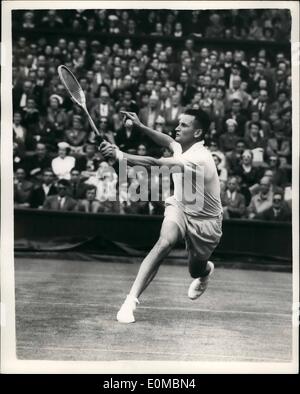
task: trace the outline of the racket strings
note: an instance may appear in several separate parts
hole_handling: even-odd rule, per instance
[[[62,67],[60,71],[61,75],[61,77],[63,80],[65,85],[74,99],[78,101],[81,105],[85,105],[85,97],[81,87],[75,78],[67,68]]]

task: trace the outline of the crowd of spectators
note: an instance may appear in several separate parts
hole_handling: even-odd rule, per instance
[[[57,29],[70,21],[69,28],[89,31],[90,26],[112,34],[109,21],[114,20],[121,34],[125,25],[129,31],[133,19],[136,34],[140,34],[140,21],[147,20],[142,32],[158,36],[153,45],[146,43],[135,46],[130,38],[124,38],[122,42],[105,45],[96,39],[89,40],[82,35],[78,40],[59,36],[54,44],[43,37],[30,38],[20,34],[13,44],[13,156],[15,183],[14,198],[15,206],[73,211],[157,214],[163,213],[163,201],[153,202],[131,201],[128,186],[133,182],[141,183],[142,173],[130,177],[120,187],[116,202],[111,198],[118,183],[118,176],[98,151],[97,141],[82,110],[72,102],[58,77],[57,66],[64,64],[75,73],[86,95],[88,108],[103,138],[120,147],[123,151],[140,155],[170,156],[168,149],[161,149],[123,120],[120,111],[124,110],[136,112],[143,123],[161,132],[173,136],[180,115],[185,108],[202,109],[209,114],[211,122],[209,133],[206,137],[206,144],[213,154],[221,183],[221,194],[225,218],[242,218],[272,220],[291,220],[291,112],[291,64],[284,52],[279,51],[271,56],[262,43],[255,51],[213,49],[198,45],[192,36],[185,37],[182,48],[159,41],[156,24],[162,23],[162,34],[166,35],[166,25],[175,37],[176,24],[180,23],[185,35],[193,33],[222,37],[224,26],[240,32],[247,24],[249,32],[247,39],[262,39],[256,31],[283,29],[280,36],[288,41],[287,16],[283,10],[211,11],[191,11],[192,22],[185,23],[186,13],[174,11],[159,12],[149,11],[114,11],[77,10],[68,12],[48,11],[38,17],[30,11],[19,14],[23,29],[42,27]],[[204,16],[205,23],[194,23],[194,18],[198,20]],[[168,197],[161,191],[162,200]],[[213,22],[216,14],[218,22]],[[155,179],[158,184],[164,181]]]
[[[65,29],[85,33],[106,33],[110,34],[143,35],[178,37],[183,37],[189,35],[206,38],[244,39],[274,41],[279,41],[289,40],[290,30],[290,16],[288,11],[272,9],[225,10],[221,11],[211,10],[137,10],[108,10],[79,9],[59,11],[53,10],[15,11],[13,26],[24,30],[45,29]]]

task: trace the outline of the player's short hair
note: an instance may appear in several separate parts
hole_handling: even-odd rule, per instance
[[[202,134],[201,138],[203,139],[206,133],[207,134],[209,132],[210,120],[209,116],[206,112],[201,109],[189,109],[185,110],[184,114],[193,116],[195,117],[195,121],[200,129],[202,129]]]

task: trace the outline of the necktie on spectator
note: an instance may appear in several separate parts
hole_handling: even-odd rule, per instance
[[[92,208],[93,202],[91,201],[89,201],[88,212],[92,213]]]

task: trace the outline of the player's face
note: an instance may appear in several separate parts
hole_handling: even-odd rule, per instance
[[[194,135],[196,130],[194,124],[195,117],[191,115],[186,114],[182,114],[180,117],[178,127],[174,130],[176,131],[176,135],[175,140],[180,143],[182,144],[186,144],[191,142],[194,141],[195,136]]]

